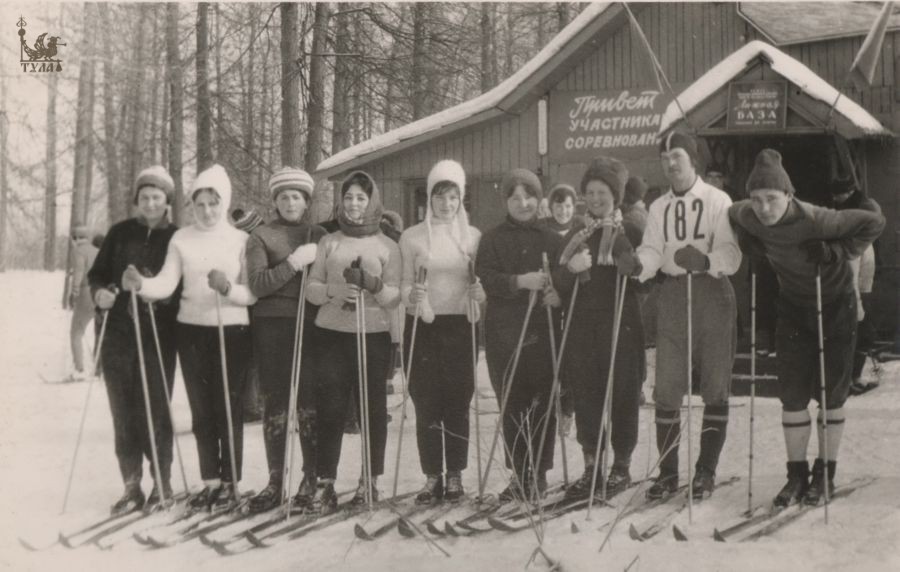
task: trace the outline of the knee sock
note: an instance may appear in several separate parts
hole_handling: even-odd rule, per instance
[[[827,410],[827,451],[825,446],[822,423],[822,409],[819,410],[817,426],[817,433],[819,454],[819,458],[828,461],[836,461],[844,427],[845,415],[843,407],[840,408]]]
[[[678,451],[680,436],[680,412],[677,410],[671,411],[656,408],[656,423],[657,445],[660,456],[659,468],[661,474],[678,474]]]
[[[697,468],[703,467],[715,473],[721,451],[723,447],[726,435],[729,411],[728,404],[722,405],[705,405],[704,410],[700,441],[700,453],[696,464]]]
[[[811,435],[811,420],[807,408],[799,411],[789,411],[783,410],[782,415],[782,422],[787,455],[789,462],[795,462],[806,461],[808,443]]]

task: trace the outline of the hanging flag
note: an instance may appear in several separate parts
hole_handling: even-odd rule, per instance
[[[628,6],[623,3],[625,9],[629,17],[630,31],[631,29],[633,61],[638,71],[641,80],[641,85],[653,86],[661,93],[665,91],[660,67],[654,52],[635,17]]]
[[[887,27],[892,12],[893,2],[885,2],[872,27],[866,37],[849,70],[850,79],[858,90],[862,90],[871,87],[876,66],[880,57]]]

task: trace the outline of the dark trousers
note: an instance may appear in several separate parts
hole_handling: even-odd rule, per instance
[[[296,320],[291,317],[255,317],[251,328],[263,402],[263,433],[270,483],[280,483],[283,475],[288,406],[290,391]],[[306,324],[304,330],[298,403],[301,448],[303,459],[303,471],[307,473],[315,471],[315,410],[314,403],[316,350],[313,346],[318,328],[311,324]]]
[[[876,333],[873,325],[875,318],[872,297],[872,293],[862,293],[861,296],[863,308],[865,312],[865,316],[863,320],[858,322],[856,343],[853,364],[852,379],[858,379],[862,374],[866,360],[876,341]]]
[[[540,460],[536,459],[539,473],[552,469],[555,441],[553,429],[556,425],[555,407],[549,408],[549,418],[546,417],[551,394],[553,373],[548,327],[545,319],[535,323],[534,313],[545,311],[539,304],[533,311],[531,326],[526,334],[515,375],[512,380],[507,404],[502,421],[506,466],[514,470],[520,479],[527,480],[533,464],[530,460],[536,457],[540,447],[541,425],[546,421],[549,425]],[[486,331],[486,353],[491,383],[501,407],[504,387],[512,364],[515,347],[519,337],[519,329],[492,327],[488,320]],[[490,308],[486,317],[490,321]]]
[[[356,334],[323,329],[318,330],[321,335],[317,364],[318,371],[315,396],[317,438],[316,473],[320,478],[335,479],[340,458],[344,426],[351,394],[359,401],[357,342]],[[386,383],[391,356],[391,338],[388,332],[365,334],[366,344],[369,421],[368,428],[371,446],[371,468],[373,477],[383,474],[387,426]]]
[[[778,300],[777,349],[776,365],[783,409],[787,411],[800,411],[806,409],[811,399],[817,402],[821,401],[817,314],[815,306],[800,306],[780,295]],[[830,303],[823,305],[822,311],[824,342],[826,409],[836,409],[842,407],[848,396],[857,325],[855,297],[853,293],[847,293]]]
[[[465,315],[440,315],[430,324],[418,320],[412,366],[409,379],[409,390],[416,412],[417,441],[421,466],[424,473],[429,475],[442,474],[445,460],[447,471],[461,471],[466,468],[469,442],[469,407],[474,391],[474,376],[472,368],[472,345],[471,326]],[[414,317],[407,316],[404,338],[405,356],[409,359]]]
[[[152,463],[152,453],[135,335],[133,323],[128,316],[110,316],[102,347],[101,362],[114,426],[115,450],[123,482],[127,485],[137,485],[141,482],[143,457]],[[157,350],[154,342],[149,320],[142,316],[141,324],[142,344],[146,367],[153,429],[163,481],[169,481],[172,461],[173,432],[165,397]],[[158,318],[157,322],[166,380],[170,395],[173,387],[176,358],[174,328],[174,320]],[[98,332],[101,320],[96,320]]]
[[[228,423],[222,374],[218,329],[214,326],[200,326],[177,323],[178,352],[192,416],[192,428],[197,444],[201,475],[204,480],[220,479],[226,482],[233,482],[230,451]],[[248,365],[251,357],[251,343],[248,326],[232,325],[224,327],[230,405],[231,409],[237,480],[241,479],[243,433],[242,393]]]
[[[611,306],[608,312],[584,310],[575,316],[565,350],[566,371],[573,390],[576,416],[577,439],[585,455],[595,456],[600,436],[600,426],[609,377],[613,319]],[[615,463],[626,468],[630,465],[631,455],[637,443],[640,393],[645,369],[645,359],[643,333],[637,297],[627,296],[617,345],[612,396],[609,412],[611,425],[610,439],[615,456]],[[599,443],[602,451],[606,440],[604,436]]]

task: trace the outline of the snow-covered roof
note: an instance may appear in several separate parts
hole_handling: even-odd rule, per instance
[[[673,100],[668,106],[662,118],[660,129],[660,133],[665,132],[682,118],[678,102],[686,114],[726,85],[745,70],[752,61],[759,56],[764,56],[770,63],[771,69],[797,86],[807,95],[831,106],[839,94],[837,90],[802,63],[776,48],[764,42],[756,40],[748,43],[727,57],[703,75],[678,95],[677,102]],[[837,101],[835,111],[841,114],[867,135],[892,135],[889,131],[871,114],[847,96],[842,96]]]
[[[816,42],[849,37],[864,36],[870,29],[882,8],[881,2],[831,2],[738,2],[737,13],[777,46]],[[893,30],[900,28],[900,14],[893,13],[889,18],[888,29]]]
[[[512,75],[490,90],[474,98],[442,111],[384,133],[347,148],[324,160],[316,168],[316,172],[335,171],[346,163],[386,148],[405,140],[435,131],[493,109],[502,112],[506,111],[498,105],[566,46],[569,41],[599,15],[609,8],[612,3],[607,2],[590,3],[535,56]]]

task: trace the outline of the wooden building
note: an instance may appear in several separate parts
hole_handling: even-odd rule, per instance
[[[318,166],[316,176],[339,179],[352,169],[365,169],[381,184],[387,208],[396,209],[410,225],[424,216],[425,180],[430,167],[441,158],[460,160],[469,177],[467,204],[473,223],[483,229],[493,226],[505,216],[505,203],[497,185],[507,170],[522,166],[537,172],[547,185],[561,180],[577,186],[586,164],[599,153],[615,156],[652,185],[664,185],[655,142],[660,132],[685,124],[705,141],[711,160],[728,171],[728,192],[741,199],[745,180],[757,151],[766,146],[779,149],[801,199],[826,203],[825,184],[838,172],[847,172],[850,160],[865,191],[880,203],[889,223],[877,246],[880,268],[875,282],[884,310],[881,331],[896,331],[900,234],[900,140],[900,35],[900,15],[891,17],[872,87],[859,92],[848,81],[849,68],[880,8],[876,3],[665,3],[629,4],[674,90],[658,90],[646,53],[621,3],[592,3],[529,62],[495,88],[467,102],[370,139],[330,157]]]

